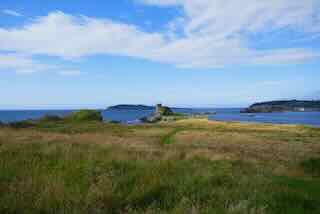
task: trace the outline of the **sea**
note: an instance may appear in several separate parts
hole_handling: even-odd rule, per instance
[[[320,127],[320,112],[282,112],[266,113],[246,114],[240,113],[241,108],[193,108],[191,109],[175,109],[173,110],[178,113],[193,114],[212,112],[208,116],[209,120],[226,121],[236,121],[244,123],[260,123],[283,124],[293,124],[306,125]],[[45,115],[50,115],[65,116],[76,110],[0,110],[0,121],[3,123],[7,123],[20,121],[28,119],[38,119]],[[135,124],[140,123],[139,119],[143,117],[151,115],[154,112],[151,110],[100,110],[105,121],[116,121],[128,124]]]

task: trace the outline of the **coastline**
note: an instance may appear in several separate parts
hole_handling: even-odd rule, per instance
[[[316,127],[320,127],[320,112],[290,112],[272,113],[246,114],[240,114],[240,108],[214,108],[212,109],[205,108],[201,109],[190,109],[189,115],[199,112],[201,116],[207,116],[209,120],[224,121],[230,121],[244,123],[251,123],[282,124],[291,124],[304,125]],[[4,123],[15,122],[30,119],[38,119],[43,116],[47,114],[51,115],[64,116],[76,110],[18,110],[20,111],[12,110],[6,110],[4,111],[0,110],[0,120]],[[134,124],[138,122],[138,120],[145,116],[152,114],[153,111],[125,111],[121,110],[117,111],[100,110],[104,119],[104,121],[109,122],[132,123]],[[215,114],[203,115],[203,112],[210,112],[216,112]],[[187,113],[189,112],[184,111],[181,113]]]
[[[237,122],[227,122],[211,121],[207,119],[191,118],[174,121],[133,125],[106,123],[99,120],[56,120],[57,118],[48,117],[37,122],[0,127],[0,154],[1,158],[0,171],[0,181],[4,181],[6,185],[1,185],[0,198],[0,212],[4,213],[9,208],[17,213],[28,211],[40,213],[55,206],[58,213],[93,213],[102,213],[106,210],[112,210],[116,213],[121,213],[130,209],[134,213],[158,212],[175,213],[178,209],[185,213],[195,206],[200,213],[209,209],[219,213],[230,211],[223,205],[229,203],[231,196],[234,203],[242,205],[243,199],[259,207],[257,201],[262,198],[261,207],[269,207],[271,213],[281,213],[284,209],[277,206],[288,203],[287,197],[295,199],[295,203],[287,207],[285,212],[289,213],[302,207],[304,212],[311,211],[319,205],[320,191],[309,191],[319,187],[320,139],[320,129],[296,125],[250,124],[244,124]],[[313,197],[311,209],[305,208],[305,202]],[[248,207],[244,207],[240,213],[246,213]],[[194,197],[201,199],[195,201]]]

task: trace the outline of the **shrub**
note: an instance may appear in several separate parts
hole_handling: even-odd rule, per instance
[[[157,109],[157,114],[161,115],[162,116],[170,116],[174,114],[170,108],[165,106],[159,106]]]
[[[95,121],[99,121],[99,122],[103,121],[103,116],[102,118],[101,112],[94,110],[79,110],[81,111],[74,112],[70,114],[70,115],[66,117],[66,119],[72,122],[78,122]]]
[[[308,160],[307,160],[303,162],[303,166],[306,172],[312,175],[312,176],[319,177],[320,175],[320,159],[313,158]]]
[[[42,122],[54,122],[61,121],[62,119],[61,117],[53,115],[46,115],[42,117],[42,119],[41,117],[39,121]]]
[[[25,121],[12,122],[8,124],[9,127],[16,128],[28,128],[34,126],[34,122],[30,120],[23,120]]]

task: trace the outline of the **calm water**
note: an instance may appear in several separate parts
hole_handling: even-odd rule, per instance
[[[217,110],[217,115],[209,115],[209,119],[215,120],[228,121],[236,121],[257,123],[263,123],[284,124],[295,124],[308,125],[320,127],[320,112],[288,112],[270,113],[248,114],[240,114],[238,109],[231,109],[227,110]]]
[[[213,120],[230,121],[253,122],[264,123],[287,124],[300,124],[316,126],[320,126],[320,112],[294,112],[272,113],[248,114],[240,114],[240,108],[226,109],[221,108],[219,109],[177,109],[174,111],[181,113],[190,113],[188,114],[196,113],[213,112],[217,112],[217,114],[209,115],[209,119]],[[5,123],[24,120],[29,119],[38,119],[46,114],[53,115],[64,116],[72,112],[72,110],[23,110],[19,111],[0,111],[0,121]],[[102,112],[105,121],[120,121],[124,123],[139,123],[139,118],[150,115],[153,111],[149,110],[143,111],[129,110],[131,111],[123,110],[106,110]]]

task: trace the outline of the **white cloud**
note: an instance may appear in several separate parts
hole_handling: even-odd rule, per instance
[[[8,53],[0,53],[0,72],[13,71],[17,73],[26,74],[39,72],[48,71],[59,74],[59,75],[64,76],[77,76],[82,74],[84,73],[79,70],[73,69],[65,69],[61,66],[54,65],[42,63],[37,60],[34,60],[31,56],[18,54]]]
[[[28,56],[16,54],[0,54],[0,71],[14,71],[18,73],[30,73],[47,70],[54,67],[47,65],[37,62],[30,57]]]
[[[313,31],[317,29],[319,32],[320,21],[319,16],[320,8],[320,2],[317,0],[243,0],[196,0],[140,0],[140,2],[148,5],[165,6],[180,6],[184,9],[185,17],[189,21],[184,27],[186,33],[204,34],[219,38],[225,36],[247,32],[265,31],[287,27],[290,27],[297,30]]]
[[[167,32],[161,33],[153,33],[145,32],[137,26],[116,22],[111,20],[69,15],[62,12],[53,12],[43,17],[36,18],[29,23],[19,28],[0,28],[0,50],[32,55],[38,54],[61,57],[65,59],[70,59],[98,54],[114,55],[135,57],[173,65],[184,68],[205,68],[222,67],[228,65],[254,65],[302,63],[319,58],[319,52],[305,48],[297,47],[284,48],[279,45],[266,50],[254,48],[250,43],[255,43],[247,36],[261,33],[265,35],[270,31],[287,29],[310,36],[320,33],[320,21],[317,17],[317,12],[320,12],[318,0],[217,0],[137,0],[145,4],[159,6],[178,6],[183,8],[184,15],[176,18],[169,23]]]
[[[24,16],[22,14],[12,10],[6,9],[1,11],[3,12],[1,13],[12,16],[19,17]]]
[[[48,16],[37,18],[31,23],[19,29],[0,29],[0,49],[32,54],[44,54],[52,56],[58,56],[66,58],[73,58],[97,54],[103,54],[122,55],[140,57],[144,57],[150,54],[150,51],[163,45],[164,42],[161,34],[156,34],[144,33],[134,26],[113,22],[109,20],[103,20],[84,17],[77,17],[65,14],[61,12],[52,12]]]
[[[276,30],[291,30],[295,32],[303,33],[307,36],[312,33],[320,34],[320,20],[316,18],[320,11],[320,2],[317,0],[225,0],[200,0],[196,1],[192,0],[140,0],[140,2],[150,5],[163,6],[179,6],[183,8],[185,13],[184,17],[177,17],[183,25],[184,37],[172,42],[157,52],[159,58],[165,60],[167,55],[171,56],[169,61],[183,67],[208,67],[223,66],[227,64],[267,64],[300,63],[320,57],[318,53],[310,50],[297,47],[287,48],[278,47],[267,50],[261,50],[249,48],[251,41],[246,37],[251,34],[255,35],[260,33],[264,34]],[[177,26],[175,21],[169,24],[170,29],[175,29]]]

